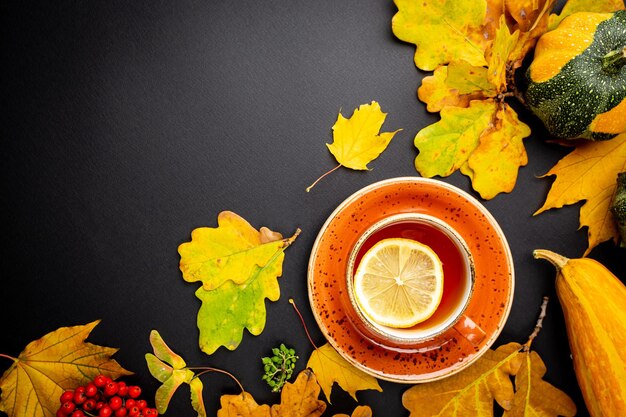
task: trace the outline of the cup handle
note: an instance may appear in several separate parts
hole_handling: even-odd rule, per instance
[[[474,346],[478,346],[486,337],[486,333],[469,317],[466,315],[464,313],[453,327],[459,334]]]

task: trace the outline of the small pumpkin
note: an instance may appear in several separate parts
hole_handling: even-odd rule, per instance
[[[548,250],[537,249],[533,253],[535,258],[548,260],[557,268],[556,291],[562,308],[576,376],[588,410],[592,417],[611,417],[626,416],[626,302],[626,287],[612,272],[599,262],[589,258],[570,259]]]
[[[582,138],[594,140],[609,139],[626,131],[626,9],[611,13],[578,12],[567,17],[553,30],[544,34],[537,43],[533,60],[527,71],[528,87],[525,96],[527,105],[542,121],[551,135],[561,138]]]

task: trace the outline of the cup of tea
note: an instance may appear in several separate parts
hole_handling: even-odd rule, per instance
[[[468,245],[460,234],[442,219],[421,212],[409,212],[390,215],[377,222],[363,232],[350,252],[346,270],[346,286],[349,304],[346,309],[355,326],[362,334],[373,342],[400,348],[410,348],[431,341],[435,342],[442,337],[449,337],[450,331],[477,346],[487,335],[466,312],[474,291],[475,277],[474,260]],[[355,274],[365,254],[378,243],[388,239],[403,239],[418,242],[433,251],[441,264],[443,273],[443,286],[440,300],[431,316],[416,324],[402,327],[391,326],[375,321],[374,315],[367,311],[367,306],[359,300],[355,292]]]

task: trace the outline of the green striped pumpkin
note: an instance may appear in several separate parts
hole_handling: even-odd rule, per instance
[[[609,139],[626,131],[626,9],[612,13],[601,13],[579,12],[567,17],[552,31],[545,33],[539,40],[536,46],[533,60],[527,71],[528,86],[525,96],[527,105],[543,122],[550,134],[559,138],[582,138],[594,140]]]

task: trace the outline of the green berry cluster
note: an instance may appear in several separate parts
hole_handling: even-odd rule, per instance
[[[273,356],[261,358],[264,368],[264,374],[262,378],[271,387],[273,392],[280,392],[285,383],[290,379],[293,373],[298,356],[295,355],[295,349],[287,348],[282,342],[278,348],[273,348],[272,351]]]

